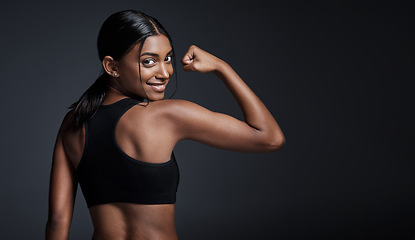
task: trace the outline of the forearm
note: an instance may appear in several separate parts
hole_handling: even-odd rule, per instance
[[[47,224],[46,225],[45,239],[48,240],[65,240],[69,239],[69,233],[70,225],[71,224],[66,221],[60,221],[48,220]]]
[[[227,87],[235,98],[237,102],[242,109],[245,121],[247,124],[259,131],[274,139],[276,138],[280,141],[284,141],[284,136],[279,126],[274,118],[263,103],[257,96],[228,64],[222,61],[218,65],[217,70],[213,72],[218,76]]]

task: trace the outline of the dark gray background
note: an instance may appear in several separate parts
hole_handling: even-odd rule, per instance
[[[411,2],[349,1],[254,1],[249,2],[211,1],[122,1],[69,1],[62,3],[36,1],[30,2],[3,3],[1,10],[1,136],[2,160],[0,164],[1,206],[0,222],[2,239],[42,239],[47,216],[47,201],[50,165],[55,138],[67,106],[74,102],[98,76],[100,69],[96,47],[96,38],[102,22],[113,12],[130,8],[140,10],[159,19],[172,36],[179,60],[190,44],[195,44],[230,63],[240,75],[269,108],[285,133],[287,144],[281,151],[263,154],[250,154],[225,151],[189,141],[180,142],[174,150],[182,173],[176,208],[177,230],[182,239],[413,239],[415,231],[414,156],[414,26],[409,24],[413,19],[414,6]],[[174,97],[193,101],[212,110],[227,113],[242,120],[243,115],[230,93],[214,75],[184,73],[178,64],[179,88]],[[70,239],[88,239],[93,232],[83,195],[78,191]]]

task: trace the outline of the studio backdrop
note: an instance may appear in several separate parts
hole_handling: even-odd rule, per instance
[[[355,1],[189,1],[120,1],[69,1],[62,3],[54,1],[29,1],[4,3],[1,10],[1,119],[1,143],[2,155],[0,181],[2,211],[0,215],[1,239],[43,239],[47,218],[49,177],[54,143],[61,122],[68,109],[97,78],[101,69],[97,54],[96,41],[100,26],[111,13],[126,9],[137,9],[160,20],[172,37],[177,59],[181,58],[192,43],[228,62],[260,98],[277,120],[286,137],[286,145],[277,152],[257,154],[226,151],[190,141],[179,142],[175,150],[181,174],[176,207],[176,224],[180,239],[414,239],[414,133],[414,41],[413,20],[414,4],[409,2]],[[166,96],[171,96],[177,86],[174,98],[192,101],[214,111],[225,113],[243,120],[242,112],[229,91],[213,74],[186,73],[178,60],[176,70],[179,78],[171,80]],[[70,239],[89,239],[92,235],[92,225],[82,193],[78,188]]]

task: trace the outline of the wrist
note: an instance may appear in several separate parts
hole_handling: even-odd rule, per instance
[[[217,75],[222,75],[226,70],[226,69],[230,67],[231,66],[224,61],[219,59],[219,60],[216,65],[213,71],[212,72]]]

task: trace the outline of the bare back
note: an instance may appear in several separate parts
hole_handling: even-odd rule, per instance
[[[89,210],[94,227],[94,234],[93,239],[161,239],[177,239],[174,220],[174,204],[147,205],[131,203],[110,203],[91,206]],[[115,132],[116,141],[121,150],[129,156],[137,160],[152,163],[163,163],[169,160],[174,147],[178,140],[171,125],[158,116],[163,101],[151,102],[147,107],[145,103],[140,103],[134,106],[123,115],[118,122]],[[62,136],[65,149],[75,169],[76,169],[82,157],[85,143],[85,125],[81,129],[75,130],[69,126]],[[116,101],[104,101],[103,105],[108,105]]]

